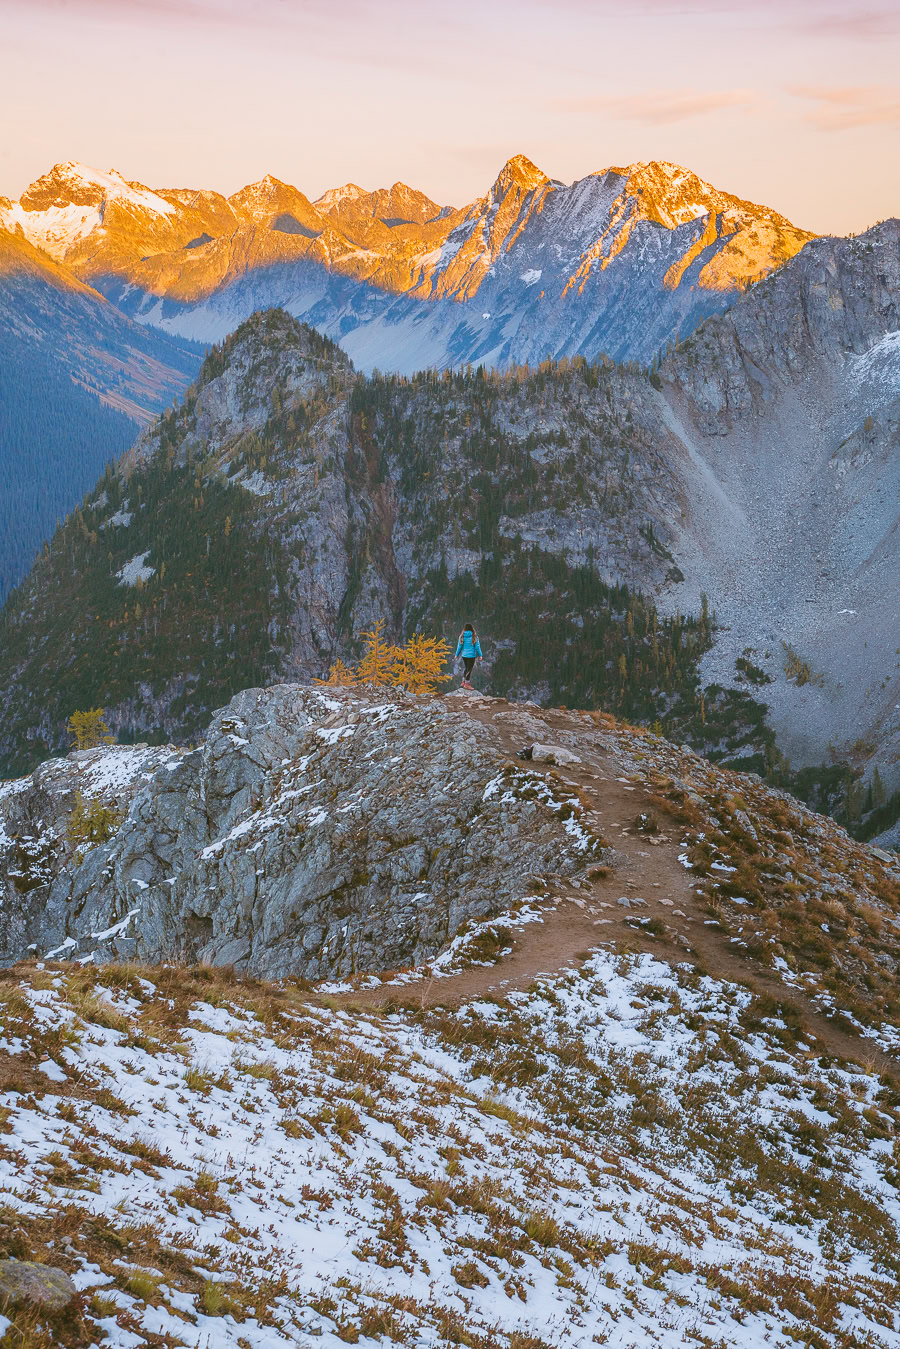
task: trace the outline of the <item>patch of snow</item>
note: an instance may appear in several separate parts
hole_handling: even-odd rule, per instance
[[[130,525],[133,518],[133,512],[126,509],[123,507],[105,521],[101,527],[105,528],[109,526],[118,527],[126,527]]]
[[[139,582],[146,583],[155,573],[156,568],[146,565],[146,559],[150,556],[150,549],[135,555],[115,573],[120,584],[135,587]]]
[[[38,1071],[47,1077],[50,1081],[59,1082],[63,1082],[67,1080],[67,1076],[64,1070],[51,1058],[42,1062],[38,1066]]]
[[[102,223],[101,213],[97,206],[69,204],[61,207],[51,207],[39,212],[26,211],[17,202],[12,207],[0,212],[0,222],[7,229],[15,233],[17,225],[30,244],[43,249],[56,259],[62,259],[79,241],[93,233]]]
[[[71,950],[77,947],[77,942],[73,937],[69,937],[64,940],[62,944],[45,954],[45,959],[54,959],[58,957],[63,953]]]
[[[139,911],[137,908],[131,910],[122,920],[105,930],[98,932],[91,933],[90,936],[94,939],[100,941],[110,940],[114,937],[122,934]]]
[[[322,740],[327,746],[332,746],[341,740],[352,737],[355,729],[353,725],[348,726],[328,727],[317,728],[315,733],[318,739]]]

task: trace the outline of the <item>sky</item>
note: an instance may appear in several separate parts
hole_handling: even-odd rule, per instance
[[[211,187],[228,193],[271,172],[312,197],[349,180],[369,189],[403,180],[443,204],[462,205],[485,192],[508,157],[523,152],[552,177],[568,182],[603,168],[652,159],[678,161],[723,190],[779,210],[799,226],[823,233],[859,232],[900,209],[900,0],[528,0],[204,0],[1,0],[0,86],[7,130],[0,140],[0,193],[14,197],[58,161],[77,160],[156,187]]]

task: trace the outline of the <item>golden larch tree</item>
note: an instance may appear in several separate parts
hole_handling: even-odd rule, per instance
[[[357,668],[357,678],[360,683],[381,686],[388,686],[395,683],[394,673],[397,660],[398,650],[394,645],[388,643],[384,636],[384,621],[378,618],[372,630],[363,634],[364,644],[364,654]]]
[[[80,750],[97,747],[101,745],[115,743],[115,738],[111,733],[105,721],[105,713],[103,708],[96,708],[85,711],[75,711],[68,720],[67,728],[75,749]]]
[[[414,694],[435,693],[439,684],[448,679],[443,667],[449,656],[449,646],[443,638],[426,637],[415,633],[403,647],[397,651],[393,671],[393,682]]]
[[[358,683],[358,676],[353,667],[345,664],[339,657],[330,668],[327,678],[312,680],[316,685],[331,686],[352,687]]]

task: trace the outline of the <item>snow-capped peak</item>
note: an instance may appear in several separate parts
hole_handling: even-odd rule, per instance
[[[174,207],[164,198],[138,182],[129,182],[115,169],[103,171],[78,162],[69,161],[54,165],[50,172],[32,183],[20,199],[20,205],[24,211],[42,211],[74,205],[100,205],[113,199],[130,207],[165,215],[173,214]]]
[[[332,210],[342,202],[350,200],[355,200],[362,196],[366,195],[366,190],[353,183],[347,183],[342,186],[328,190],[312,203],[316,208],[324,212]]]
[[[510,158],[500,172],[490,192],[494,199],[502,198],[512,188],[528,192],[550,183],[549,177],[522,153]]]
[[[56,164],[49,172],[31,184],[18,202],[11,202],[0,213],[0,224],[14,232],[20,231],[29,242],[45,251],[58,260],[64,260],[72,248],[107,222],[107,210],[111,204],[127,214],[146,220],[148,216],[171,217],[176,208],[163,197],[138,182],[129,182],[116,170],[102,171],[77,162],[69,161]]]

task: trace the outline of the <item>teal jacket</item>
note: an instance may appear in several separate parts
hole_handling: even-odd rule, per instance
[[[461,656],[471,658],[477,656],[482,658],[482,653],[478,636],[467,630],[460,634],[457,648],[454,659],[459,659]]]

